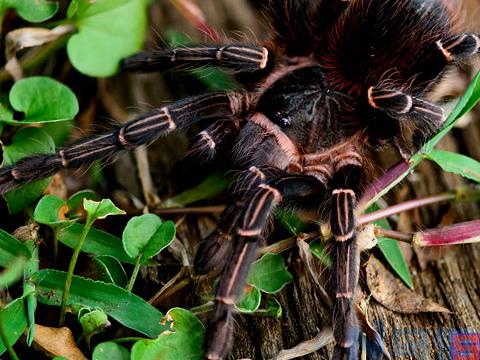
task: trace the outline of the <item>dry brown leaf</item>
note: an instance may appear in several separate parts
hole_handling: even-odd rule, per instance
[[[50,356],[62,356],[71,360],[87,360],[87,359],[76,345],[73,335],[69,328],[65,327],[59,328],[53,328],[35,324],[34,345]]]
[[[330,343],[334,341],[332,328],[328,327],[323,330],[314,338],[300,343],[296,346],[290,349],[281,350],[272,360],[287,360],[292,359],[303,356],[313,353],[326,346]]]
[[[305,269],[312,282],[317,285],[317,289],[320,293],[324,302],[329,305],[332,303],[329,296],[320,280],[323,278],[322,273],[325,269],[320,262],[314,259],[311,251],[307,242],[301,237],[297,237],[297,245],[299,249],[299,255],[302,260]]]
[[[393,274],[377,259],[372,256],[369,260],[366,268],[367,278],[367,285],[373,296],[376,300],[388,309],[395,312],[409,314],[428,312],[452,313],[448,309],[416,293],[405,286],[402,281]]]

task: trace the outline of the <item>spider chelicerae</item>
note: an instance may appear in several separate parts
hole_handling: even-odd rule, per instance
[[[210,124],[202,131],[195,147],[211,158],[220,145],[235,137],[231,149],[232,170],[241,170],[234,198],[221,217],[217,230],[209,236],[198,251],[195,264],[199,273],[222,272],[206,334],[205,359],[223,359],[231,346],[233,306],[241,294],[260,239],[274,208],[282,204],[294,204],[294,208],[309,209],[315,220],[330,223],[332,238],[333,272],[330,288],[333,305],[332,319],[335,339],[334,359],[357,359],[359,326],[353,302],[359,274],[359,252],[356,242],[355,205],[368,180],[374,152],[383,146],[394,145],[406,159],[443,123],[444,113],[439,106],[427,100],[428,93],[449,65],[463,60],[477,53],[480,43],[478,36],[456,32],[455,14],[445,1],[437,0],[268,0],[268,14],[274,31],[272,37],[262,45],[238,44],[183,47],[139,54],[123,61],[124,71],[154,71],[183,66],[189,67],[218,66],[234,71],[246,90],[204,94],[177,101],[147,113],[109,132],[78,141],[51,155],[38,155],[26,158],[0,171],[0,193],[4,193],[22,184],[47,177],[63,168],[79,168],[100,159],[108,159],[117,152],[153,142],[158,137],[200,122]]]

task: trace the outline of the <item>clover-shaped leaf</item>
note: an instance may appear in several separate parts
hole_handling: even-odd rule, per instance
[[[159,359],[166,360],[189,359],[198,359],[202,358],[203,352],[203,340],[205,332],[204,326],[194,314],[186,310],[179,308],[169,310],[164,319],[170,323],[171,329],[160,334],[156,340],[141,340],[136,342],[132,348],[131,355],[131,360],[153,360]]]
[[[24,114],[24,119],[20,120],[15,120],[10,112],[5,108],[1,115],[1,120],[12,125],[22,125],[32,123],[67,121],[73,119],[79,110],[78,102],[74,93],[65,85],[49,77],[37,76],[20,80],[15,83],[11,89],[9,95],[9,101],[13,109]]]
[[[15,134],[10,145],[3,146],[4,166],[11,165],[26,156],[34,154],[47,154],[55,152],[55,144],[49,135],[41,129],[37,128],[24,128]],[[50,180],[46,179],[24,185],[3,195],[7,202],[8,207],[11,214],[18,213],[42,195]]]
[[[54,228],[61,226],[67,226],[71,224],[72,220],[68,220],[65,215],[68,210],[68,206],[64,200],[54,195],[46,195],[39,201],[35,209],[33,216],[34,220],[38,223],[48,225]]]
[[[287,284],[293,280],[292,275],[286,270],[283,256],[277,254],[267,253],[260,259],[254,262],[250,271],[248,283],[254,285],[260,290],[267,293],[277,293]]]
[[[28,21],[36,23],[44,21],[50,18],[55,15],[58,10],[59,6],[57,1],[47,0],[2,0],[0,3],[0,12],[7,8],[15,8],[19,16]]]
[[[81,325],[86,338],[87,344],[90,344],[90,340],[93,335],[103,332],[105,329],[111,325],[107,315],[103,310],[99,309],[93,309],[95,310],[84,311],[81,313],[79,313],[79,321]]]
[[[123,58],[133,54],[141,49],[146,33],[147,18],[146,9],[147,4],[145,0],[99,0],[95,1],[85,0],[73,0],[68,7],[67,16],[78,28],[78,32],[69,39],[67,46],[67,50],[70,60],[77,70],[87,75],[101,77],[110,76],[117,72],[119,61]]]
[[[106,359],[125,360],[130,360],[130,354],[128,350],[124,347],[114,342],[105,342],[97,345],[94,350],[92,356],[92,360],[102,360]]]
[[[87,213],[87,222],[93,221],[99,219],[103,219],[111,215],[122,215],[126,213],[114,205],[110,199],[104,199],[99,202],[91,200],[85,198],[83,202],[84,208]]]
[[[250,313],[254,312],[259,308],[261,301],[261,292],[254,286],[249,285],[244,291],[243,296],[239,302],[235,306],[238,310],[244,313]]]
[[[131,257],[141,256],[140,262],[143,262],[154,256],[167,247],[168,247],[173,240],[175,235],[175,225],[172,221],[162,222],[158,216],[153,214],[145,214],[141,216],[133,217],[127,224],[124,230],[122,238],[124,248],[127,254]]]

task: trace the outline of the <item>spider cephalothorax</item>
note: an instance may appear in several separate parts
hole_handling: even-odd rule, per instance
[[[175,102],[144,115],[108,133],[79,141],[52,155],[43,155],[27,158],[0,172],[0,191],[5,192],[20,184],[46,177],[61,168],[76,168],[110,156],[118,151],[150,143],[160,136],[178,128],[182,129],[200,121],[211,123],[201,134],[197,146],[211,158],[220,144],[234,134],[231,157],[234,170],[242,170],[233,200],[222,216],[218,228],[204,243],[197,253],[196,266],[199,272],[222,271],[213,311],[207,329],[205,358],[220,359],[226,356],[231,343],[233,306],[240,295],[260,238],[275,207],[286,202],[312,205],[316,219],[329,223],[333,239],[334,275],[331,282],[336,360],[358,358],[357,340],[359,331],[353,301],[358,278],[359,256],[356,242],[354,209],[367,179],[371,151],[381,145],[394,144],[406,158],[439,127],[444,117],[442,108],[426,100],[426,94],[448,65],[475,54],[480,44],[477,35],[456,33],[454,16],[442,0],[269,0],[268,7],[274,34],[264,47],[238,44],[180,48],[137,55],[124,61],[123,69],[133,71],[153,71],[181,65],[194,66],[216,65],[239,72],[250,72],[259,76],[238,77],[250,80],[246,91],[200,95]],[[252,87],[251,78],[259,79]]]

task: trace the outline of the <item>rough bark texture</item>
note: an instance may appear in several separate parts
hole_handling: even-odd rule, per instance
[[[426,314],[408,315],[393,313],[372,299],[368,306],[369,318],[381,335],[394,359],[449,359],[453,335],[457,332],[480,332],[480,245],[465,245],[436,250],[421,250],[414,253],[407,247],[406,252],[410,259],[410,266],[416,291],[451,310],[452,314]],[[329,312],[320,299],[314,285],[308,278],[296,253],[292,252],[288,257],[290,270],[294,275],[295,281],[284,289],[277,297],[283,307],[283,317],[279,319],[240,316],[236,317],[235,345],[230,359],[271,359],[282,349],[289,348],[314,337],[329,323]],[[259,16],[246,1],[232,0],[206,0],[199,3],[206,13],[209,22],[218,29],[239,30],[247,34],[253,33],[262,34],[264,27]],[[396,192],[396,197],[390,197],[391,201],[437,193],[464,185],[464,180],[456,176],[443,173],[431,163],[424,163]],[[478,218],[479,212],[477,204],[456,205],[451,211],[445,206],[426,209],[400,216],[399,228],[406,230]],[[158,192],[165,194],[174,189],[166,181],[172,173],[172,160],[178,159],[186,147],[177,145],[184,140],[180,135],[154,144],[149,152],[153,170],[152,172]],[[480,122],[476,114],[465,128],[456,130],[443,141],[441,147],[450,150],[458,150],[480,160]],[[126,102],[128,106],[140,101],[155,105],[178,95],[170,93],[161,75],[150,75],[142,77],[130,77],[128,86],[138,89],[141,85],[143,93]],[[167,3],[153,7],[151,27],[163,30],[167,28],[166,24],[175,24],[175,29],[191,34],[197,33],[190,26],[182,27],[186,22]],[[179,238],[189,241],[191,250],[199,238],[212,227],[211,218],[200,218],[190,217],[179,229]],[[329,359],[330,346],[304,358],[306,359]],[[130,183],[121,184],[138,196],[142,197],[141,187],[132,178]],[[368,295],[368,289],[362,276],[361,281],[362,290]],[[125,167],[128,162],[120,161],[116,166]],[[119,89],[119,80],[112,83]],[[152,33],[153,42],[159,39]],[[151,286],[158,288],[158,284],[151,282]],[[393,162],[391,157],[384,162]]]

